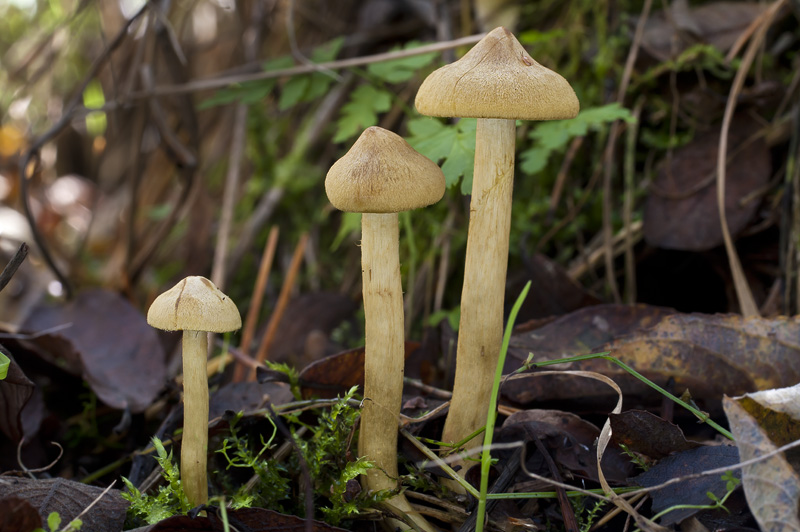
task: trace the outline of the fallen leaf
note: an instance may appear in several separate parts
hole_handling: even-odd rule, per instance
[[[263,408],[266,404],[281,405],[294,399],[289,386],[283,383],[277,383],[273,382],[263,383],[249,381],[247,382],[228,383],[210,395],[209,420],[221,416],[227,411],[237,412],[242,411],[246,413],[259,408]]]
[[[9,359],[9,366],[6,378],[0,381],[0,429],[13,443],[18,443],[24,434],[21,412],[33,394],[35,386],[18,366],[11,355],[0,345],[0,349]]]
[[[710,249],[723,244],[717,201],[716,170],[720,131],[716,128],[698,136],[687,145],[675,150],[666,163],[662,165],[649,190],[644,209],[643,226],[645,240],[652,246],[681,250],[701,251]],[[730,232],[734,236],[747,226],[759,206],[759,201],[745,198],[768,184],[771,174],[771,154],[763,138],[752,140],[751,136],[759,130],[759,123],[748,115],[740,114],[734,118],[729,131],[729,161],[726,168],[725,201],[726,215]]]
[[[602,305],[579,310],[532,331],[513,336],[510,353],[515,361],[507,370],[516,369],[530,352],[534,354],[534,362],[606,351],[660,385],[674,379],[679,393],[688,388],[696,399],[719,400],[723,395],[786,386],[800,381],[800,317],[758,318],[744,318],[739,315],[680,314],[641,305],[625,309],[615,305]],[[524,403],[531,400],[582,398],[607,394],[606,389],[582,382],[580,388],[566,379],[533,378],[508,382],[502,393],[516,402]],[[558,366],[558,369],[579,369],[598,372],[613,378],[626,394],[648,395],[656,392],[611,362],[600,358]]]
[[[800,384],[789,388],[763,391],[736,398],[725,397],[723,404],[742,462],[767,455],[786,443],[798,440],[796,435],[800,419]],[[800,519],[797,514],[800,503],[800,476],[797,469],[797,459],[795,452],[774,455],[742,468],[743,485],[748,504],[763,531],[800,531]],[[794,465],[789,461],[793,456]]]
[[[307,366],[300,373],[300,379],[303,397],[308,398],[314,396],[324,398],[332,398],[345,393],[350,387],[363,385],[364,377],[364,348],[362,347],[326,357]],[[405,359],[409,357],[412,352],[419,348],[419,342],[405,342]]]
[[[700,443],[687,440],[679,427],[649,412],[640,410],[632,410],[621,413],[609,415],[612,431],[612,441],[618,444],[623,444],[629,449],[653,459],[660,459],[674,453],[699,447]]]
[[[705,446],[679,452],[665,458],[645,472],[632,479],[636,484],[646,487],[658,485],[673,479],[736,464],[739,460],[739,454],[736,447],[719,445],[721,446]],[[726,481],[722,479],[722,474],[688,479],[651,492],[653,512],[657,513],[677,505],[707,505],[714,503],[706,494],[710,492],[720,498],[727,492]],[[699,509],[689,508],[681,508],[669,512],[660,519],[660,524],[667,526],[681,521],[697,513]],[[740,478],[739,471],[733,471],[734,476]]]
[[[28,501],[16,496],[8,496],[0,500],[0,531],[18,531],[22,532],[31,531],[42,526],[42,519],[38,512]]]
[[[0,498],[12,495],[27,501],[38,510],[42,520],[46,522],[47,516],[52,512],[58,512],[64,525],[74,519],[99,497],[95,505],[80,517],[83,522],[82,530],[97,532],[119,532],[122,528],[129,503],[121,497],[119,490],[112,489],[100,498],[104,489],[61,478],[41,480],[10,477],[0,477]]]
[[[665,10],[656,11],[647,19],[641,47],[648,53],[662,62],[674,57],[695,42],[704,42],[714,46],[723,52],[727,51],[751,23],[765,9],[765,5],[754,2],[712,2],[694,7],[679,13],[669,13]]]
[[[572,413],[556,410],[532,409],[514,413],[504,421],[498,439],[505,442],[517,441],[532,442],[534,437],[544,440],[556,463],[582,477],[594,481],[598,480],[595,442],[600,434],[600,428]],[[632,471],[632,465],[629,459],[616,449],[609,447],[603,457],[602,465],[604,474],[609,481],[623,484]]]
[[[526,282],[531,281],[531,294],[536,294],[536,297],[529,297],[524,301],[517,318],[518,323],[534,319],[561,315],[583,307],[599,304],[600,300],[590,293],[569,276],[567,272],[561,265],[540,253],[536,253],[524,260],[524,271],[519,273],[517,282],[510,280],[508,289],[506,293],[506,302],[513,303]]]
[[[166,379],[165,356],[155,330],[147,324],[143,315],[118,294],[101,290],[91,290],[82,293],[66,305],[38,307],[21,327],[28,332],[40,332],[60,325],[72,323],[70,327],[42,336],[30,341],[49,353],[50,357],[61,367],[81,374],[101,401],[112,407],[120,409],[128,408],[134,413],[142,412],[149,406],[163,387]],[[67,364],[58,363],[65,360],[71,362]],[[73,367],[77,359],[78,367]]]
[[[330,334],[339,324],[353,317],[357,305],[352,299],[336,293],[319,292],[300,295],[289,302],[280,323],[278,336],[270,348],[269,359],[276,362],[289,362],[295,367],[302,367],[336,351],[331,349]]]

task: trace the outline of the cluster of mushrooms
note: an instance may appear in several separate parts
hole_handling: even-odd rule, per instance
[[[555,120],[576,117],[580,104],[566,79],[535,62],[511,33],[503,27],[493,30],[460,59],[431,73],[421,86],[414,102],[419,113],[432,116],[477,118],[475,160],[453,395],[441,440],[458,443],[485,425],[488,404],[503,333],[503,310],[511,214],[517,120]],[[439,165],[417,152],[397,134],[378,127],[367,128],[347,153],[330,168],[324,185],[331,204],[342,211],[362,213],[362,280],[366,330],[364,398],[358,452],[375,464],[364,480],[366,490],[397,489],[397,433],[402,398],[404,363],[404,322],[398,239],[398,212],[429,206],[443,198],[446,182]],[[207,502],[206,470],[208,405],[206,370],[206,331],[224,332],[241,327],[241,320],[233,302],[204,277],[189,277],[156,299],[147,315],[149,324],[167,330],[183,330],[185,422],[181,456],[182,483],[192,505]],[[436,530],[399,494],[389,500],[388,505],[414,521],[422,530]],[[479,444],[473,439],[468,448]]]

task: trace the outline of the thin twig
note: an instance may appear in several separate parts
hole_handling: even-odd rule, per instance
[[[787,0],[777,0],[769,8],[753,37],[742,59],[731,87],[722,122],[717,157],[717,201],[724,244],[734,282],[734,286],[742,315],[746,317],[756,317],[760,315],[751,290],[743,270],[728,227],[725,205],[726,175],[726,163],[729,131],[737,101],[737,96],[741,92],[746,76],[773,20]]]
[[[228,263],[229,247],[228,243],[233,219],[233,213],[241,180],[241,164],[246,140],[248,105],[241,101],[235,107],[232,129],[230,154],[224,188],[222,206],[216,244],[212,266],[211,279],[220,289],[224,291],[227,277],[226,267]],[[249,23],[242,37],[245,60],[254,62],[261,40],[261,28],[264,17],[264,7],[262,2],[254,2],[249,17]]]
[[[631,305],[636,302],[636,274],[634,252],[634,241],[632,227],[635,190],[635,159],[639,120],[645,101],[644,97],[640,96],[634,107],[633,113],[634,123],[629,126],[626,145],[626,152],[624,162],[624,189],[623,212],[623,227],[625,234],[624,256],[625,276],[625,287],[624,294],[626,303]]]
[[[273,342],[290,297],[291,290],[293,289],[295,280],[301,264],[303,256],[303,252],[308,240],[308,233],[303,233],[300,238],[294,252],[290,266],[280,292],[278,300],[271,316],[257,354],[256,359],[259,363],[263,363],[267,358],[268,352]],[[255,369],[250,372],[249,380],[254,380],[256,375]]]
[[[621,123],[618,119],[611,126],[604,155],[603,194],[603,224],[605,271],[606,281],[615,302],[620,303],[621,299],[616,279],[614,264],[612,215],[612,173],[614,166],[614,148],[620,131]],[[644,34],[645,26],[648,19],[652,4],[652,0],[645,0],[636,28],[616,97],[616,102],[622,104],[629,85],[632,72]]]
[[[179,85],[170,85],[157,87],[149,91],[134,92],[128,95],[128,100],[134,100],[156,95],[167,95],[182,94],[220,88],[248,82],[307,74],[315,72],[321,69],[339,70],[379,62],[410,57],[427,53],[438,52],[478,42],[486,34],[478,34],[414,48],[322,63],[317,63],[311,66],[304,65],[290,68],[242,75],[203,79]],[[115,102],[112,107],[125,104],[123,102]]]
[[[69,523],[66,524],[64,528],[62,528],[60,532],[63,532],[69,529],[69,525],[76,520],[79,519],[94,507],[100,500],[103,497],[112,489],[116,482],[114,479],[110,485],[103,490],[100,494]]]
[[[242,156],[244,151],[248,105],[241,102],[235,106],[230,153],[225,181],[219,225],[211,273],[211,280],[221,290],[225,291],[226,271],[226,264],[228,255],[229,239],[233,218],[233,214],[239,189]]]
[[[25,242],[22,242],[20,246],[0,275],[0,292],[4,289],[10,281],[28,254],[29,248]]]
[[[269,232],[268,239],[263,252],[259,266],[256,282],[253,290],[251,303],[249,308],[244,327],[240,344],[240,349],[245,353],[249,351],[255,331],[263,300],[264,295],[274,259],[279,234],[279,230],[278,226],[273,226]],[[244,379],[244,365],[238,364],[235,369],[233,381],[238,382]]]

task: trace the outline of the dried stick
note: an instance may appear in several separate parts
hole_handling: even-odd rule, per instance
[[[217,285],[221,290],[225,290],[226,270],[226,261],[228,254],[228,245],[236,199],[239,187],[241,172],[241,161],[244,150],[246,131],[246,124],[248,105],[243,103],[238,103],[235,108],[230,154],[224,188],[219,226],[211,273],[211,281]]]
[[[724,244],[731,270],[741,313],[745,317],[756,317],[760,314],[751,291],[732,240],[728,226],[725,208],[726,162],[729,131],[738,96],[742,89],[746,76],[773,20],[775,16],[784,5],[786,0],[777,0],[768,9],[758,29],[754,34],[737,71],[728,98],[721,128],[717,158],[717,201]]]
[[[634,107],[633,114],[635,121],[628,129],[624,167],[624,189],[623,212],[623,221],[625,232],[625,247],[624,254],[625,276],[625,302],[631,305],[636,302],[636,277],[635,262],[633,250],[634,244],[633,231],[629,230],[633,224],[633,209],[635,189],[635,156],[639,120],[645,100],[641,95]]]
[[[604,155],[604,168],[602,192],[603,202],[603,232],[605,243],[605,254],[604,252],[606,282],[610,289],[615,302],[619,304],[621,300],[614,270],[613,231],[611,218],[612,206],[611,202],[612,190],[612,174],[615,144],[620,131],[620,121],[615,121],[611,126]],[[621,104],[624,100],[625,94],[629,85],[632,72],[643,37],[646,23],[648,19],[652,4],[652,0],[645,0],[642,10],[634,35],[618,90],[616,101]]]
[[[19,267],[27,256],[29,248],[27,244],[23,241],[15,254],[4,269],[0,275],[0,291],[2,291],[14,275]]]
[[[241,163],[246,137],[248,104],[240,101],[235,107],[230,153],[225,183],[219,228],[212,266],[211,279],[220,289],[224,290],[227,276],[226,267],[228,263],[228,244],[233,218],[233,213],[241,179]],[[261,2],[253,2],[249,19],[250,21],[242,37],[245,59],[249,61],[255,61],[260,43],[261,33],[260,29],[264,16],[264,10]]]
[[[282,286],[277,303],[268,323],[267,328],[258,350],[256,358],[257,362],[262,363],[266,360],[267,355],[275,336],[289,300],[290,294],[302,261],[304,249],[308,239],[308,233],[303,233],[295,249],[289,269],[288,269],[286,278]],[[254,369],[250,373],[248,380],[255,380],[256,373]]]
[[[265,290],[274,259],[279,233],[279,227],[273,226],[270,231],[266,245],[264,249],[260,263],[256,282],[253,293],[253,298],[249,308],[244,327],[240,344],[240,349],[246,353],[248,352],[253,338],[263,300]],[[245,376],[245,368],[243,364],[238,364],[234,374],[233,381],[238,382],[243,380]]]
[[[317,72],[321,69],[335,70],[361,66],[373,63],[419,55],[426,53],[443,51],[478,42],[486,35],[482,33],[448,41],[436,43],[415,48],[377,54],[366,56],[300,66],[278,70],[260,72],[251,74],[205,79],[195,81],[179,85],[169,85],[155,88],[150,91],[141,91],[132,93],[127,97],[131,100],[143,98],[155,95],[169,95],[189,93],[221,88],[231,85],[254,81],[293,76]],[[122,105],[126,102],[113,102],[112,107]]]

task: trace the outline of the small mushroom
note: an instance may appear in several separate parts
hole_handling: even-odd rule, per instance
[[[423,82],[416,97],[415,106],[420,113],[433,116],[478,118],[470,215],[453,395],[442,438],[446,443],[461,441],[484,425],[503,333],[503,307],[508,256],[515,154],[515,120],[553,120],[571,118],[577,115],[579,107],[574,91],[563,77],[534,61],[513,35],[506,28],[500,27],[492,31],[460,59],[433,72]],[[474,439],[466,447],[479,445],[478,439]]]
[[[366,473],[365,485],[370,490],[397,489],[397,441],[399,413],[401,408],[404,370],[404,322],[402,289],[400,276],[398,212],[427,206],[440,200],[445,190],[445,178],[439,166],[417,152],[400,136],[379,127],[370,127],[364,131],[348,152],[331,167],[324,182],[330,203],[342,211],[362,213],[362,238],[361,242],[363,299],[365,312],[365,357],[364,400],[359,437],[359,455],[366,457],[377,466]],[[387,502],[410,517],[422,528],[430,530],[431,526],[413,510],[403,495],[397,495]]]
[[[181,452],[181,481],[189,501],[195,507],[208,501],[207,478],[207,456],[209,401],[207,377],[208,332],[223,333],[241,328],[241,318],[236,305],[209,280],[200,276],[191,276],[184,279],[172,288],[158,296],[149,308],[147,320],[150,325],[156,328],[169,331],[183,330],[182,343],[184,402],[184,423]]]

